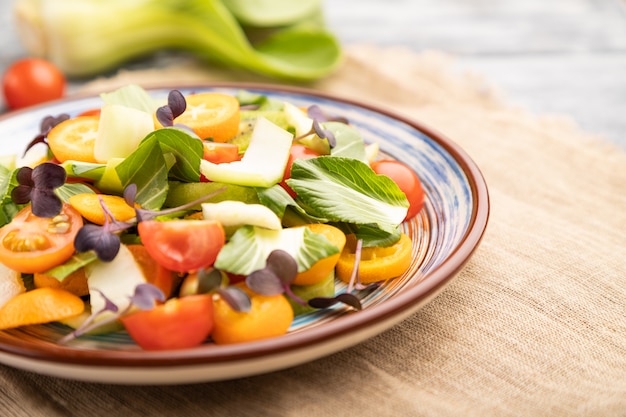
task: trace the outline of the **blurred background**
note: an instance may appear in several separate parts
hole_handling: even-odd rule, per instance
[[[537,114],[556,113],[571,117],[587,131],[603,136],[626,149],[626,21],[626,0],[496,0],[327,0],[321,3],[325,25],[343,46],[360,43],[407,47],[418,53],[427,50],[438,50],[449,54],[453,59],[455,70],[476,72],[502,91],[509,101]],[[12,11],[14,0],[1,0],[0,8],[0,71],[4,71],[13,61],[28,55],[17,35]],[[160,65],[166,57],[158,55],[127,65],[136,68]],[[68,92],[72,92],[89,79],[71,80]],[[7,111],[5,103],[0,102],[0,111]]]

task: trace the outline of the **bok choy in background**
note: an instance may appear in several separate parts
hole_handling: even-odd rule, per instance
[[[325,29],[320,0],[54,0],[15,0],[15,10],[18,34],[24,46],[31,55],[45,58],[53,62],[69,77],[89,77],[113,70],[128,62],[164,50],[187,51],[206,61],[244,69],[274,78],[296,81],[310,81],[326,76],[335,69],[341,58],[340,45],[334,36]]]

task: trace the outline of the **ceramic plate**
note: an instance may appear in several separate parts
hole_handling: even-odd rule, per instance
[[[262,341],[222,346],[207,344],[192,349],[150,352],[139,350],[124,332],[98,336],[82,337],[66,347],[55,342],[68,329],[56,324],[31,326],[0,332],[0,363],[43,374],[87,381],[127,384],[176,384],[232,379],[287,368],[322,357],[357,344],[384,331],[414,313],[435,297],[461,269],[475,250],[487,225],[489,206],[487,186],[478,168],[465,152],[450,140],[414,121],[367,104],[303,89],[253,84],[215,84],[210,86],[175,87],[184,92],[217,91],[234,94],[241,89],[261,93],[302,106],[317,104],[328,113],[344,116],[361,132],[367,142],[378,142],[383,155],[405,162],[412,167],[422,180],[426,196],[425,207],[417,217],[403,225],[403,229],[413,240],[413,259],[410,267],[403,276],[387,282],[363,299],[364,309],[356,313],[342,306],[297,317],[287,335]],[[28,142],[38,134],[40,121],[44,116],[65,113],[72,115],[102,105],[98,96],[60,101],[0,117],[0,137],[2,141],[2,154],[20,153]],[[171,88],[150,89],[151,94],[165,98]]]

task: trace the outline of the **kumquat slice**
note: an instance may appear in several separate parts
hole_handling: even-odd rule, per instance
[[[98,132],[99,120],[99,116],[80,116],[63,121],[50,130],[47,136],[47,142],[50,149],[59,162],[64,162],[68,160],[72,160],[95,163],[98,162],[95,158],[94,154],[95,142]]]
[[[239,130],[240,110],[238,101],[234,96],[218,93],[199,93],[189,95],[185,97],[187,106],[185,111],[178,117],[174,121],[174,123],[184,124],[193,130],[201,139],[209,139],[215,142],[226,142],[237,134]]]
[[[84,311],[85,305],[81,298],[67,291],[57,288],[43,287],[19,294],[8,301],[0,308],[0,330],[19,327],[25,325],[42,324],[65,319],[79,315]]]

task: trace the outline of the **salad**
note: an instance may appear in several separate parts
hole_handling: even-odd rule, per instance
[[[0,330],[59,321],[67,326],[67,334],[58,343],[68,343],[87,334],[124,331],[143,349],[181,349],[205,343],[230,344],[275,337],[287,333],[295,316],[337,306],[361,310],[361,296],[382,282],[402,275],[412,261],[412,242],[399,226],[422,211],[424,196],[418,176],[401,161],[379,159],[377,144],[366,144],[357,129],[340,115],[327,114],[317,105],[302,108],[288,102],[243,90],[234,95],[213,92],[183,93],[173,89],[164,100],[154,98],[135,84],[101,95],[102,106],[74,115],[51,115],[42,120],[40,132],[28,146],[24,155],[1,158],[0,174]],[[336,290],[336,279],[348,283],[343,291]]]

